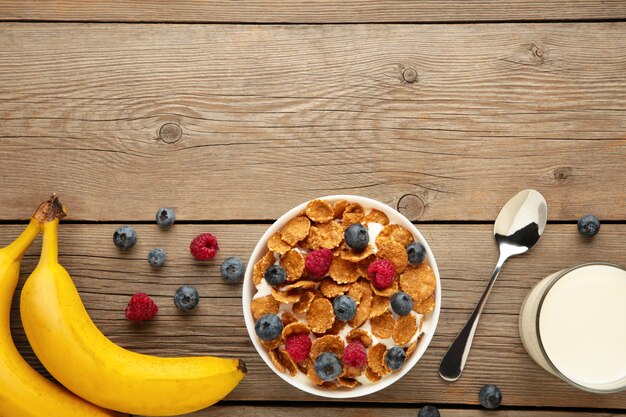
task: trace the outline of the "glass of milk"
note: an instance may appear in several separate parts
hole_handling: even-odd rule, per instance
[[[606,263],[589,263],[560,271],[545,278],[534,287],[523,302],[520,312],[519,325],[521,339],[527,352],[544,369],[574,386],[587,391],[598,393],[611,393],[626,389],[626,269],[617,265]]]

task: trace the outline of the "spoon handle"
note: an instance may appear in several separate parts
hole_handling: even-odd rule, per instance
[[[489,282],[478,303],[467,322],[454,341],[442,359],[439,370],[439,374],[444,380],[451,381],[455,381],[460,377],[465,365],[471,346],[480,316],[485,305],[490,292],[494,285],[501,268],[508,257],[509,256],[501,253],[500,257]]]

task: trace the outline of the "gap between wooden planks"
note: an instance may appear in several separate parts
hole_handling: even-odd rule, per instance
[[[295,0],[238,0],[167,2],[155,0],[137,2],[130,0],[110,0],[91,2],[72,0],[58,0],[42,2],[34,0],[1,0],[0,5],[0,20],[96,21],[147,22],[249,22],[329,23],[350,22],[422,22],[536,20],[589,20],[626,18],[626,5],[621,0],[570,0],[566,1],[550,0],[509,0],[505,1],[491,0],[465,1],[459,0],[410,2],[395,0],[346,0],[342,1],[322,0],[302,2]]]
[[[60,231],[60,260],[73,277],[89,312],[106,335],[123,346],[140,352],[166,356],[207,354],[243,358],[250,372],[243,382],[227,399],[239,401],[322,401],[287,385],[264,364],[252,346],[243,322],[241,300],[241,285],[225,285],[219,277],[219,265],[227,256],[239,256],[246,260],[268,225],[176,225],[169,231],[160,231],[157,225],[137,225],[138,243],[132,251],[125,253],[116,250],[111,239],[117,224],[62,224]],[[552,272],[587,261],[608,261],[623,264],[626,244],[626,224],[606,224],[594,239],[585,239],[578,234],[574,224],[549,224],[538,245],[529,253],[512,259],[505,265],[482,316],[465,373],[457,383],[449,384],[439,378],[437,371],[441,357],[466,320],[484,288],[497,258],[497,249],[493,240],[491,225],[417,225],[433,249],[441,273],[443,297],[441,318],[431,345],[416,367],[391,388],[354,401],[387,403],[477,404],[479,388],[491,382],[503,388],[505,405],[519,406],[585,407],[626,409],[626,392],[608,395],[594,395],[576,390],[539,368],[524,351],[518,337],[517,316],[522,300],[533,285]],[[134,325],[125,320],[123,311],[131,295],[140,291],[149,293],[161,308],[155,321]],[[188,243],[196,234],[208,230],[218,236],[221,249],[217,258],[207,264],[194,261],[188,251]],[[172,299],[175,290],[184,283],[197,287],[202,297],[198,309],[191,314],[183,315],[176,311]],[[42,370],[29,347],[19,322],[17,291],[13,306],[12,330],[20,351],[38,370]],[[168,253],[167,264],[161,269],[151,269],[146,260],[148,250],[156,246],[163,247]],[[38,260],[39,239],[25,256],[19,288]],[[1,225],[0,242],[7,243],[19,233],[24,225]],[[581,308],[585,314],[593,314],[593,301]]]
[[[624,221],[626,181],[626,23],[455,25],[350,25],[320,26],[64,24],[0,23],[0,189],[0,220],[24,219],[21,208],[47,196],[52,189],[64,195],[73,220],[151,220],[158,206],[173,206],[185,220],[266,220],[276,218],[291,206],[319,196],[340,193],[365,195],[402,208],[414,220],[493,220],[504,202],[522,188],[537,188],[548,198],[550,220],[572,220],[590,211],[604,220]]]

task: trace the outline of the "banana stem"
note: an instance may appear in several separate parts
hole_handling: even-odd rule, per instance
[[[58,231],[59,219],[57,218],[53,220],[43,224],[43,241],[41,255],[39,263],[49,265],[58,263]]]
[[[31,220],[26,228],[20,235],[20,236],[5,248],[6,253],[10,255],[11,258],[16,260],[22,257],[27,248],[28,248],[40,232],[40,223],[34,219]]]

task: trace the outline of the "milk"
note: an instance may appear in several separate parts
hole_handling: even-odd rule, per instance
[[[546,370],[582,389],[597,392],[613,392],[626,388],[626,270],[610,264],[597,263],[584,265],[550,275],[535,286],[524,301],[520,313],[520,335],[525,348],[533,359]]]

